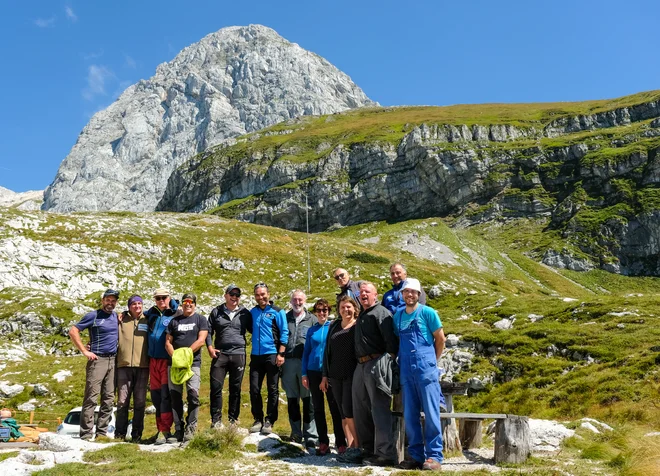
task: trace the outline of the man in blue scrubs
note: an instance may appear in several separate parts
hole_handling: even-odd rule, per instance
[[[446,339],[442,328],[442,324],[436,311],[425,305],[420,304],[421,286],[417,279],[410,278],[403,283],[401,292],[405,303],[405,308],[401,308],[394,314],[394,332],[399,336],[399,361],[401,385],[403,393],[404,419],[409,446],[408,451],[412,460],[401,462],[401,468],[408,469],[439,470],[443,461],[442,429],[440,419],[440,406],[445,403],[440,387],[437,362],[443,351]],[[425,423],[423,431],[420,419],[421,410],[425,415]]]

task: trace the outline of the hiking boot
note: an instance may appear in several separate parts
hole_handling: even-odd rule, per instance
[[[162,445],[167,443],[167,439],[170,435],[169,433],[165,434],[162,432],[158,432],[158,433],[154,442],[154,445]]]
[[[269,435],[272,433],[273,433],[272,423],[270,421],[266,420],[261,429],[260,433],[263,435]]]
[[[321,443],[316,451],[316,455],[319,456],[326,456],[330,451],[329,445],[324,443]]]
[[[423,466],[423,462],[421,462],[414,460],[403,460],[398,466],[399,469],[408,470],[421,470]]]
[[[166,434],[166,439],[168,444],[175,444],[182,441],[183,439],[183,430],[176,430],[174,434],[168,433],[170,434]]]
[[[194,427],[187,427],[183,436],[183,440],[181,440],[185,443],[193,439],[195,434],[196,428]]]
[[[289,437],[289,439],[291,442],[298,443],[302,443],[303,441],[303,436],[300,434],[291,433]]]
[[[337,453],[340,455],[344,455],[346,452],[347,451],[347,447],[345,445],[337,447]]]
[[[347,448],[344,454],[337,457],[338,462],[354,464],[361,464],[363,460],[363,456],[362,451],[358,448]]]
[[[80,436],[80,439],[84,441],[91,441],[93,437],[93,435],[91,434],[87,434]]]
[[[383,467],[393,467],[397,465],[393,460],[379,456],[374,455],[368,458],[364,458],[362,463],[363,465]]]
[[[422,470],[429,471],[440,471],[442,467],[441,463],[429,458],[423,463]]]
[[[312,438],[307,438],[305,442],[305,443],[306,448],[312,448],[316,447],[318,442],[316,439]]]
[[[255,420],[253,424],[249,429],[249,432],[252,433],[257,433],[261,431],[263,426],[263,424],[261,421],[257,420]]]
[[[211,425],[211,429],[218,431],[222,430],[226,427],[225,426],[221,421],[217,421]]]

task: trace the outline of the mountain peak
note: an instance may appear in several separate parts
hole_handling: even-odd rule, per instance
[[[172,61],[159,65],[154,76],[129,87],[112,105],[94,115],[61,165],[53,182],[46,191],[44,209],[63,212],[86,210],[121,210],[144,211],[154,210],[164,192],[170,174],[192,156],[227,139],[303,115],[322,115],[374,104],[350,78],[324,59],[283,38],[270,28],[260,25],[226,27],[183,49]]]

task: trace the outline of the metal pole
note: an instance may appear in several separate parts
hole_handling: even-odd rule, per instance
[[[308,291],[308,295],[312,294],[311,293],[311,272],[310,249],[309,226],[309,215],[308,196],[309,195],[305,194],[306,204],[306,222],[307,244],[307,257]]]

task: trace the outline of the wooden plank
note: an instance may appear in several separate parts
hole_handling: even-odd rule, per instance
[[[493,414],[471,413],[440,413],[441,419],[464,419],[473,420],[496,419],[505,419],[510,416],[506,414]]]

